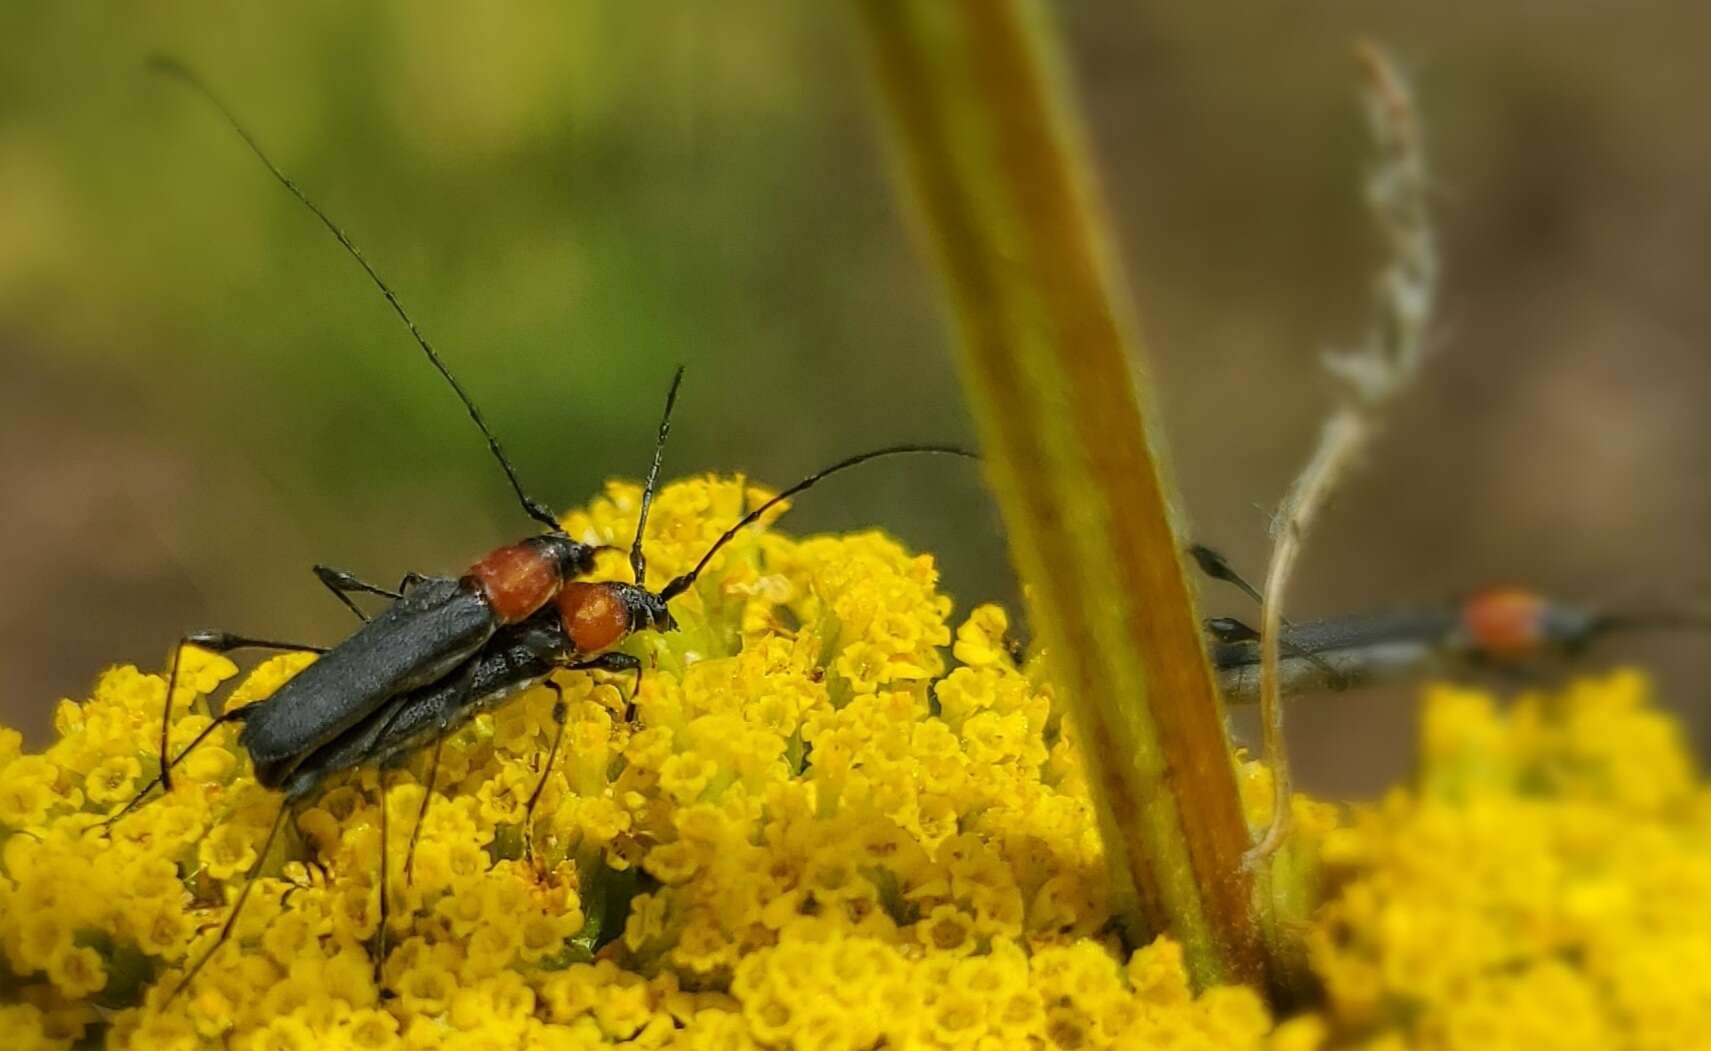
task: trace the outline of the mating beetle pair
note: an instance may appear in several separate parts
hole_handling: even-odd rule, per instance
[[[431,799],[440,743],[461,722],[536,683],[559,669],[632,671],[641,676],[641,661],[613,649],[634,631],[675,629],[669,603],[692,586],[719,550],[781,502],[840,472],[878,458],[916,454],[974,455],[946,445],[894,445],[855,455],[808,476],[753,509],[716,539],[693,567],[656,592],[646,589],[643,538],[682,372],[672,380],[643,494],[630,560],[634,583],[585,581],[601,548],[569,537],[545,505],[531,498],[474,402],[410,318],[398,299],[345,233],[272,162],[233,114],[197,76],[174,61],[157,59],[154,67],[185,82],[217,108],[276,179],[311,211],[361,267],[392,306],[432,365],[448,382],[489,445],[526,513],[546,528],[545,532],[495,550],[457,577],[408,576],[395,592],[338,569],[316,566],[317,577],[365,623],[345,641],[328,649],[210,631],[193,633],[180,641],[170,670],[160,740],[160,775],[108,821],[117,821],[143,801],[157,784],[170,791],[173,766],[224,722],[242,723],[237,742],[249,753],[258,784],[282,792],[282,804],[215,943],[190,967],[172,995],[185,990],[229,936],[288,812],[332,775],[372,763],[383,767],[431,742],[436,746],[422,813]],[[168,751],[179,656],[187,643],[222,652],[246,648],[317,651],[323,655],[265,699],[221,714],[175,757]],[[370,620],[349,596],[354,592],[386,597],[392,603]],[[385,830],[383,825],[380,941],[375,966],[385,957]],[[560,728],[541,776],[543,786],[562,737],[563,704],[553,712]]]

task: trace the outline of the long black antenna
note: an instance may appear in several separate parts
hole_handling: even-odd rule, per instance
[[[272,161],[232,111],[198,74],[171,57],[156,55],[149,58],[150,69],[178,79],[199,94],[218,110],[275,179],[315,215],[322,224],[361,267],[390,304],[434,367],[450,385],[485,438],[492,453],[504,471],[524,510],[529,516],[556,533],[561,527],[555,515],[544,505],[527,495],[516,471],[473,400],[413,321],[395,294],[344,231],[287,175]]]
[[[659,428],[652,463],[645,483],[635,536],[630,554],[630,560],[636,585],[643,585],[646,565],[643,549],[643,534],[655,492],[665,445],[669,434],[671,418],[678,391],[684,372],[684,367],[680,365],[676,371],[669,390]]]
[[[825,478],[845,470],[873,460],[896,455],[919,454],[937,454],[979,459],[977,454],[956,446],[903,444],[873,450],[847,458],[806,477],[750,511],[718,538],[692,569],[669,582],[659,593],[661,601],[668,601],[691,587],[716,553],[744,529],[760,519],[767,511],[794,495],[809,489]]]

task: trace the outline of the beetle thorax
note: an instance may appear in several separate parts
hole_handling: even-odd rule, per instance
[[[622,640],[631,630],[631,616],[622,586],[614,583],[571,582],[562,588],[556,600],[562,619],[565,633],[580,654],[594,654],[612,647]]]
[[[546,534],[497,549],[471,567],[465,576],[478,584],[501,624],[515,623],[528,617],[554,597],[567,576],[585,572],[592,563],[592,549],[561,536]]]
[[[1537,594],[1518,588],[1494,588],[1474,594],[1464,602],[1461,615],[1463,628],[1476,648],[1482,655],[1499,660],[1513,660],[1533,656],[1544,642],[1544,616],[1546,605]]]

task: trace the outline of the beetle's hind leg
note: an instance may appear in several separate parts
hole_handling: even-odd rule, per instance
[[[164,702],[159,753],[160,773],[156,780],[166,792],[172,790],[171,769],[198,743],[206,736],[207,730],[175,758],[168,755],[173,700],[179,675],[184,647],[192,645],[223,655],[241,649],[264,649],[285,652],[326,652],[326,647],[245,636],[217,630],[197,630],[189,633],[179,639],[173,650]],[[317,575],[352,612],[366,622],[367,616],[344,594],[344,590],[365,590],[397,598],[395,594],[367,583],[344,571],[319,565],[313,567]],[[129,812],[157,782],[151,782],[121,813]],[[223,715],[216,718],[216,725],[231,716]]]
[[[532,865],[534,858],[533,832],[535,809],[551,774],[554,762],[563,738],[567,714],[562,688],[555,682],[549,679],[542,684],[552,690],[555,696],[552,715],[555,726],[554,736],[540,777],[525,807],[522,830],[524,860]]]
[[[185,647],[191,645],[217,653],[223,654],[246,648],[267,649],[286,652],[301,651],[324,653],[326,648],[304,644],[262,639],[213,630],[188,632],[174,647],[164,700],[159,752],[160,772],[159,780],[166,792],[172,790],[171,769],[189,750],[174,759],[169,755],[169,741],[173,701]]]
[[[229,938],[247,899],[254,887],[280,830],[293,807],[291,801],[282,801],[273,823],[257,854],[256,859],[248,871],[243,888],[234,902],[215,942],[191,967],[182,980],[168,996],[162,1007],[169,1004],[188,988],[197,976]]]
[[[241,721],[247,713],[247,709],[241,707],[223,713],[212,720],[179,754],[163,765],[161,771],[131,798],[122,809],[99,824],[101,828],[109,827],[140,806],[155,787],[167,784],[167,772],[181,761],[220,726],[226,723]],[[171,790],[168,784],[166,790]]]
[[[388,772],[399,764],[396,759],[381,763],[375,770],[380,809],[379,826],[379,876],[378,885],[379,899],[378,910],[379,916],[373,955],[373,980],[377,990],[384,992],[383,969],[388,952],[390,910],[389,893],[389,813],[386,778]]]
[[[404,867],[406,885],[413,885],[413,866],[416,849],[425,821],[436,783],[440,757],[446,735],[444,723],[436,735],[429,763],[428,776],[415,824],[412,830],[407,849]],[[467,705],[474,686],[477,661],[469,660],[460,674],[459,695],[451,710],[461,710]]]

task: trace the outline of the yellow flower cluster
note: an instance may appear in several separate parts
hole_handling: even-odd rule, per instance
[[[104,824],[155,776],[165,681],[127,666],[106,671],[87,701],[61,703],[53,744],[26,755],[16,732],[0,730],[0,1044],[9,1049],[233,1047],[241,1051],[633,1047],[694,1049],[1109,1048],[1239,1051],[1688,1048],[1711,1034],[1711,793],[1697,782],[1670,722],[1647,707],[1643,680],[1629,674],[1499,709],[1484,695],[1439,688],[1429,696],[1419,785],[1352,813],[1298,798],[1296,838],[1273,871],[1273,894],[1311,911],[1319,887],[1326,895],[1305,935],[1324,1003],[1278,1026],[1257,993],[1238,987],[1191,991],[1177,945],[1165,939],[1125,954],[1112,931],[1101,851],[1072,732],[1038,668],[1016,666],[1002,609],[979,607],[953,630],[932,562],[877,533],[799,540],[755,529],[724,551],[674,609],[681,631],[632,637],[624,648],[644,661],[643,680],[562,672],[563,747],[547,773],[556,696],[538,687],[476,717],[445,740],[429,799],[427,752],[401,769],[336,777],[291,816],[267,857],[258,857],[281,801],[255,784],[233,726],[221,726],[178,768],[174,790]],[[688,568],[729,523],[768,494],[733,480],[704,478],[664,488],[649,523],[650,585]],[[212,694],[237,673],[226,658],[186,649],[171,724],[175,752],[210,725]],[[584,540],[624,546],[638,511],[638,487],[616,483],[565,527]],[[220,703],[239,706],[265,697],[314,658],[295,653],[263,662]],[[262,872],[228,941],[179,996],[185,970],[213,947],[252,866]],[[1269,813],[1264,768],[1244,765],[1243,794],[1256,825]]]
[[[1506,1049],[1661,1051],[1711,1046],[1711,791],[1696,781],[1674,723],[1649,707],[1647,683],[1635,672],[1574,685],[1558,696],[1527,695],[1503,713],[1485,695],[1440,686],[1427,694],[1419,785],[1357,811],[1348,827],[1325,840],[1323,861],[1340,887],[1319,913],[1309,945],[1338,1029],[1373,1034],[1373,1051]]]
[[[182,995],[172,997],[188,965],[212,947],[281,803],[254,783],[233,726],[222,726],[176,771],[175,790],[102,827],[154,774],[165,681],[127,667],[105,672],[88,701],[61,704],[57,740],[41,755],[22,755],[16,734],[0,737],[0,1030],[7,1048],[66,1048],[96,1039],[116,1048],[583,1048],[610,1044],[681,1048],[1052,1047],[1261,1048],[1272,1025],[1258,997],[1243,988],[1191,993],[1175,946],[1163,940],[1124,959],[1108,929],[1103,862],[1077,759],[1050,690],[1011,661],[1002,610],[980,608],[952,634],[933,563],[877,533],[799,540],[756,529],[726,549],[674,609],[681,631],[634,637],[625,647],[644,661],[643,681],[560,673],[566,717],[561,757],[541,783],[554,728],[552,692],[536,688],[473,720],[445,741],[418,844],[407,850],[428,779],[426,756],[383,776],[370,769],[332,782],[288,820],[228,941]],[[727,525],[767,493],[709,477],[664,488],[649,522],[650,585],[688,568]],[[171,727],[175,752],[210,724],[209,694],[237,671],[225,658],[187,649]],[[624,546],[637,516],[638,487],[616,483],[565,527],[581,539]],[[313,658],[294,654],[264,662],[223,703],[263,698]],[[375,976],[385,883],[386,958]],[[522,827],[539,786],[532,828]]]

